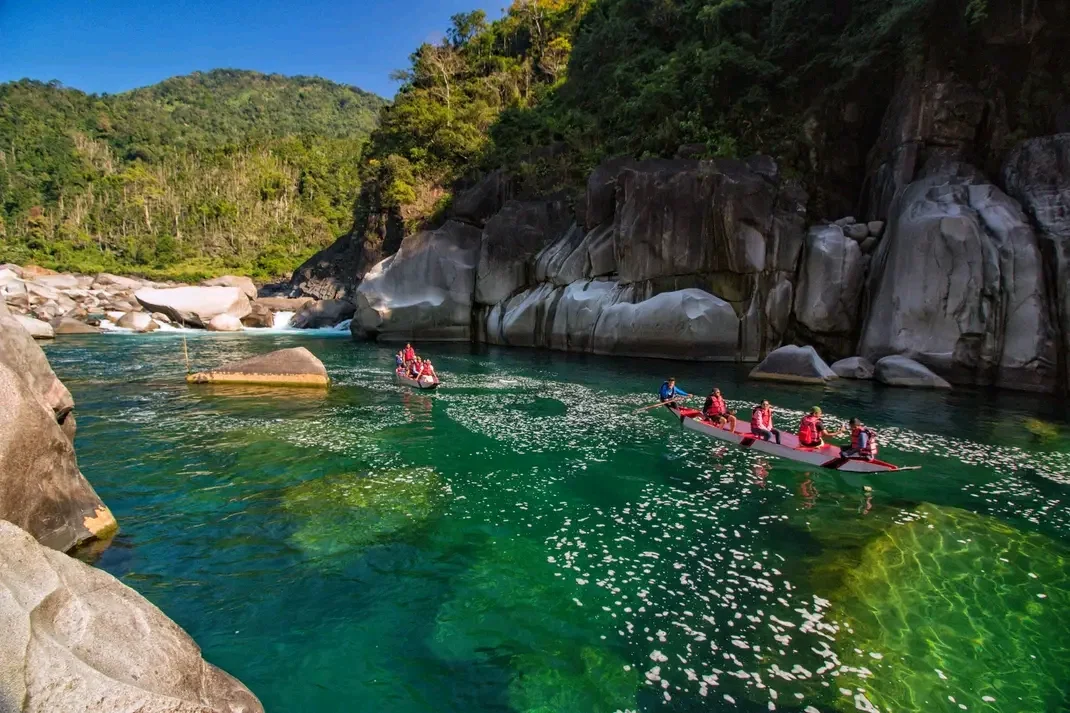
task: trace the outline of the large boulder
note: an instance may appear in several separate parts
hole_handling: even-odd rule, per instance
[[[273,312],[287,311],[288,312],[297,312],[307,305],[315,301],[313,298],[307,297],[292,298],[278,297],[263,297],[256,300],[253,304],[258,304],[267,309]]]
[[[885,235],[874,257],[869,280],[869,313],[862,331],[859,353],[872,361],[890,354],[907,354],[956,383],[995,384],[1010,388],[1050,391],[1056,386],[1054,331],[1049,319],[1048,296],[1037,238],[1018,204],[968,166],[955,163],[930,167],[926,176],[907,187],[895,201]]]
[[[834,225],[812,227],[807,234],[795,297],[795,314],[797,321],[812,333],[849,335],[856,329],[861,295],[865,272],[865,261],[858,243],[844,234],[843,228]]]
[[[73,418],[69,415],[73,404],[61,383],[43,392],[41,382],[31,380],[43,376],[38,370],[45,356],[18,353],[24,348],[4,333],[0,340],[7,348],[0,356],[0,401],[5,405],[0,411],[0,518],[14,523],[28,531],[44,545],[63,551],[94,538],[106,539],[116,532],[117,526],[113,516],[78,469],[73,444]],[[69,420],[71,424],[70,432],[65,432],[62,424]],[[30,347],[39,350],[29,336],[25,335]],[[25,372],[20,366],[30,366]]]
[[[1062,375],[1064,383],[1070,383],[1070,360],[1064,355],[1070,355],[1070,133],[1031,139],[1016,146],[1007,158],[1003,173],[1004,183],[1009,193],[1020,202],[1036,225],[1042,253],[1052,272],[1054,293],[1051,297],[1054,302],[1066,372]]]
[[[325,368],[321,361],[307,349],[302,347],[279,350],[222,366],[209,371],[189,375],[186,380],[190,383],[235,383],[277,386],[325,386],[329,384],[329,379]]]
[[[13,315],[14,319],[35,339],[52,339],[56,336],[52,325],[45,321],[22,315]]]
[[[513,183],[511,176],[501,168],[489,173],[471,187],[456,193],[452,203],[450,213],[453,219],[482,228],[489,219],[501,210],[503,205],[512,197]]]
[[[863,357],[855,356],[839,360],[834,363],[830,367],[834,373],[841,378],[860,380],[868,380],[874,377],[875,369],[874,365]]]
[[[210,331],[219,332],[235,332],[243,330],[243,324],[239,318],[228,314],[220,314],[212,318],[209,322],[206,328]]]
[[[333,300],[322,300],[309,302],[299,309],[291,321],[291,326],[295,328],[315,328],[332,327],[354,316],[355,305],[347,299],[337,299]]]
[[[274,324],[274,313],[266,306],[258,301],[252,303],[250,313],[241,318],[240,322],[244,327],[253,328],[271,328]]]
[[[92,285],[93,289],[105,289],[109,291],[135,291],[142,288],[144,284],[141,280],[107,273],[101,273],[95,276]]]
[[[475,288],[475,302],[486,305],[494,305],[533,282],[531,259],[548,243],[564,233],[569,225],[570,217],[569,207],[563,196],[551,200],[539,201],[510,201],[496,214],[486,222],[483,232]]]
[[[0,363],[6,364],[22,377],[36,397],[52,411],[55,420],[64,427],[64,432],[73,442],[74,434],[74,419],[71,413],[74,407],[74,400],[70,393],[53,371],[43,351],[34,341],[30,334],[7,309],[4,303],[0,302]]]
[[[723,300],[700,289],[689,289],[662,293],[637,303],[622,301],[603,307],[593,334],[592,351],[599,354],[623,355],[708,361],[729,361],[735,359],[738,351],[740,321],[731,305]]]
[[[123,315],[116,323],[118,327],[132,330],[141,333],[150,332],[159,329],[159,325],[154,320],[151,315],[145,312],[132,312]]]
[[[822,384],[838,378],[836,373],[823,361],[812,346],[803,346],[787,345],[770,352],[764,360],[750,372],[750,378],[756,379],[782,381],[796,383]]]
[[[78,319],[64,316],[54,319],[51,323],[55,335],[73,335],[96,334],[100,332],[99,328],[88,324]]]
[[[480,249],[481,230],[457,221],[449,221],[437,230],[420,232],[405,238],[397,253],[379,263],[368,272],[356,292],[357,306],[351,329],[356,336],[377,336],[383,339],[403,340],[468,341],[471,337],[472,301]]]
[[[875,376],[878,381],[888,385],[921,388],[942,389],[952,389],[951,384],[920,363],[903,355],[890,355],[879,360],[875,366]]]
[[[258,292],[257,288],[252,279],[246,276],[240,276],[226,275],[202,281],[202,286],[212,286],[235,287],[242,291],[248,299],[253,300],[257,298]]]
[[[549,346],[548,322],[552,319],[553,309],[562,290],[549,283],[540,286],[524,292],[492,308],[487,319],[487,341],[492,344],[531,347],[542,347]]]
[[[133,297],[149,312],[160,312],[166,314],[173,320],[184,325],[198,327],[206,327],[213,317],[222,314],[227,314],[239,319],[249,313],[251,308],[248,297],[238,287],[228,287],[187,286],[161,289],[148,288],[137,291]]]
[[[137,711],[141,713],[262,713],[263,709],[256,697],[237,680],[204,660],[196,643],[179,627],[142,596],[108,574],[41,545],[15,525],[0,520],[0,629],[5,633],[0,639],[0,695],[4,711],[86,713],[109,711]]]

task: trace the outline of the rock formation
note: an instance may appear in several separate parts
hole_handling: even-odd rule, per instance
[[[313,328],[332,327],[354,316],[355,307],[353,303],[345,299],[324,299],[326,300],[308,302],[298,309],[291,322],[291,326],[298,328]]]
[[[56,336],[52,325],[47,322],[24,315],[14,315],[15,320],[35,339],[52,339]]]
[[[774,350],[756,367],[750,373],[750,378],[755,379],[798,383],[821,384],[837,379],[837,375],[820,357],[812,346],[801,347],[789,345]]]
[[[257,287],[251,278],[244,276],[239,276],[228,275],[206,280],[201,283],[204,286],[212,286],[233,287],[237,288],[250,300],[255,300],[258,295]]]
[[[162,289],[147,288],[137,291],[133,297],[148,311],[165,313],[173,320],[181,324],[205,328],[214,316],[226,314],[239,319],[249,313],[251,307],[248,299],[241,289],[236,287],[221,287],[188,286]]]
[[[187,382],[194,384],[250,384],[272,386],[328,386],[329,379],[325,368],[321,361],[304,347],[278,350],[234,363],[224,365],[210,371],[197,373],[187,376]]]
[[[130,329],[136,332],[149,332],[159,329],[159,326],[149,313],[141,312],[131,312],[121,316],[117,321],[116,325],[123,328]]]
[[[859,380],[869,380],[874,378],[875,368],[873,364],[866,359],[862,357],[855,356],[846,358],[833,363],[830,367],[834,373],[841,378]]]
[[[72,412],[75,401],[51,369],[41,349],[5,308],[0,307],[0,402],[5,406],[0,411],[0,517],[22,527],[47,546],[64,551],[90,539],[110,537],[117,529],[116,520],[78,469],[73,444],[75,424]]]
[[[899,355],[890,355],[879,360],[875,366],[875,376],[878,381],[887,385],[919,388],[952,389],[951,384],[921,364],[907,357]]]
[[[0,623],[4,634],[0,639],[0,707],[5,711],[32,713],[93,713],[99,711],[139,711],[143,713],[262,713],[263,709],[256,697],[237,680],[204,660],[196,643],[151,603],[112,576],[41,545],[15,525],[0,520]]]

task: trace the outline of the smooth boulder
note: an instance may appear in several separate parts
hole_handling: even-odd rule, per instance
[[[437,230],[419,232],[404,239],[398,252],[377,264],[368,272],[356,291],[356,312],[351,327],[353,335],[388,340],[470,341],[472,332],[472,308],[477,266],[480,252],[481,230],[456,221],[450,221]]]
[[[250,313],[241,318],[240,322],[244,327],[251,328],[269,328],[273,326],[274,322],[274,313],[264,305],[257,301],[253,301]]]
[[[834,225],[812,227],[807,234],[795,297],[795,318],[812,333],[825,334],[850,334],[856,327],[865,270],[864,258],[859,244],[844,234],[844,228]]]
[[[159,329],[159,324],[156,323],[149,313],[142,312],[132,312],[123,315],[115,324],[119,327],[132,330],[141,333],[150,332]]]
[[[96,334],[100,332],[99,328],[70,317],[58,317],[51,322],[55,335],[71,335]]]
[[[919,388],[942,389],[952,389],[951,384],[919,362],[902,355],[891,355],[878,360],[875,366],[875,376],[878,381],[887,385]]]
[[[228,314],[222,314],[214,317],[210,320],[207,326],[208,331],[221,332],[235,332],[244,330],[242,322],[239,318]]]
[[[793,383],[822,384],[838,378],[837,374],[824,362],[812,346],[803,346],[787,345],[770,352],[764,360],[750,372],[750,378],[764,380],[784,381]]]
[[[212,370],[189,375],[186,380],[190,383],[201,384],[225,383],[232,384],[253,384],[275,386],[327,386],[330,381],[323,363],[305,347],[298,347],[279,350],[233,363],[224,365]]]
[[[174,321],[187,326],[206,327],[213,318],[224,313],[239,319],[249,313],[251,308],[249,300],[239,287],[227,287],[187,286],[183,287],[156,289],[147,288],[137,291],[133,297],[149,312],[160,312],[166,314]]]
[[[841,378],[860,380],[869,380],[874,377],[875,369],[874,365],[863,357],[855,356],[839,360],[832,364],[830,368]]]
[[[604,307],[593,333],[592,348],[593,353],[676,359],[692,359],[704,361],[727,361],[736,359],[740,321],[729,303],[700,289],[692,288],[663,293],[635,303],[624,300]]]
[[[35,339],[52,339],[56,336],[52,325],[45,321],[22,315],[14,315],[14,319]]]
[[[528,285],[532,277],[531,260],[546,244],[565,232],[569,224],[569,207],[564,198],[542,201],[510,201],[495,215],[486,222],[482,237],[475,289],[475,302],[486,305],[494,305]]]
[[[150,602],[111,575],[41,545],[14,524],[0,521],[0,626],[0,707],[3,711],[83,713],[134,711],[141,713],[263,713],[258,699],[234,677],[206,662],[194,640]]]

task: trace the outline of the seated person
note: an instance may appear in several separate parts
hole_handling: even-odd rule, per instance
[[[738,421],[737,422],[736,410],[732,409],[727,411],[727,413],[722,420],[721,426],[726,430],[734,433],[736,429]]]
[[[683,398],[688,398],[690,395],[676,387],[676,379],[671,377],[664,383],[659,390],[659,398],[661,402],[677,401]]]
[[[752,411],[751,426],[751,433],[760,437],[765,441],[769,441],[775,437],[775,440],[778,445],[781,443],[780,432],[772,427],[772,411],[770,403],[766,400],[763,400],[760,405]]]
[[[872,460],[876,457],[877,449],[877,435],[874,430],[866,426],[857,418],[852,418],[850,424],[851,446],[841,450],[841,458],[854,458],[866,460]]]
[[[719,389],[714,388],[706,399],[702,411],[704,417],[708,420],[716,425],[723,425],[726,419],[727,413],[727,407]]]
[[[823,437],[834,437],[841,434],[842,430],[835,432],[830,432],[825,429],[822,419],[822,410],[815,405],[810,413],[803,417],[799,427],[798,438],[800,446],[808,448],[820,448],[824,446]]]

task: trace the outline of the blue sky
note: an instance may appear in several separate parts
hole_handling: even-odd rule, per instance
[[[317,75],[390,97],[397,87],[389,78],[390,71],[408,66],[407,56],[423,41],[441,38],[453,14],[482,7],[493,20],[511,0],[367,0],[65,0],[0,0],[0,82],[23,78],[53,80],[89,92],[117,92],[151,84],[173,75],[222,67],[256,70],[267,73]]]

